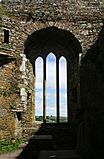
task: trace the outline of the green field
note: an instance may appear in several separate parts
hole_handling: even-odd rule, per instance
[[[56,120],[56,116],[49,115],[51,116],[46,116],[46,122],[49,123],[56,123],[57,119]],[[42,122],[43,120],[43,116],[35,116],[36,120],[37,121],[38,121]],[[60,117],[60,122],[65,123],[63,122],[67,122],[67,117]]]

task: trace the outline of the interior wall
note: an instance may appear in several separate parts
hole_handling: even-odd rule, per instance
[[[83,133],[82,131],[83,136],[80,137],[84,138],[83,146],[85,147],[89,148],[90,151],[93,151],[98,158],[103,154],[99,152],[103,152],[104,148],[104,124],[104,61],[103,63],[104,55],[104,45],[103,47],[104,39],[104,26],[99,34],[98,40],[96,42],[91,48],[92,49],[88,50],[86,56],[83,58],[81,67],[80,71],[81,87],[81,105],[82,111],[83,129]]]

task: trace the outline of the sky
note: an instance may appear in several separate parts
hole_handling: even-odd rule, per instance
[[[56,61],[55,54],[54,56],[51,52],[47,57],[46,62],[46,115],[48,116],[53,115],[51,116],[56,116]],[[36,69],[36,84],[35,88],[36,92],[35,99],[35,106],[36,110],[35,115],[39,116],[41,115],[42,117],[43,113],[43,61],[41,57],[38,57],[35,63]],[[67,82],[66,65],[66,61],[64,57],[62,57],[60,58],[59,67],[59,78],[60,96],[60,116],[67,116],[67,93],[66,95],[67,88],[66,84]]]

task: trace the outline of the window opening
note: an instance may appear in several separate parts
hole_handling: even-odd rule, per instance
[[[35,115],[36,121],[47,122],[47,123],[64,122],[68,122],[68,118],[67,94],[67,62],[65,58],[63,56],[57,61],[56,57],[53,53],[49,53],[45,61],[40,57],[38,57],[35,62],[35,76],[36,74],[35,81]],[[59,82],[59,109],[56,107],[58,107],[57,102],[57,88],[58,90],[56,79],[56,75],[60,75],[59,76],[58,80]],[[46,74],[45,82],[45,86],[44,83],[44,74]],[[56,62],[58,62],[59,67],[57,67]],[[44,68],[44,62],[46,66]],[[58,118],[58,114],[59,116],[59,120],[57,120]],[[58,70],[58,74],[57,73]],[[45,103],[45,107],[44,106]],[[44,101],[45,99],[45,102]]]
[[[56,122],[56,58],[54,54],[53,53],[49,53],[51,54],[48,54],[46,61],[46,122],[48,122],[52,123]]]
[[[59,101],[60,105],[59,103],[60,107],[60,110],[59,108],[60,112],[60,117],[59,121],[62,122],[67,122],[67,110],[68,112],[67,107],[67,64],[66,59],[62,56],[59,61]]]
[[[16,112],[17,117],[18,121],[21,121],[22,119],[22,112]]]
[[[8,44],[9,42],[9,30],[5,29],[4,30],[4,43]]]
[[[35,73],[36,71],[35,76],[36,74],[35,80],[36,78],[35,83],[36,81],[35,86],[35,115],[36,121],[42,121],[43,119],[43,59],[40,57],[38,57],[35,62]]]

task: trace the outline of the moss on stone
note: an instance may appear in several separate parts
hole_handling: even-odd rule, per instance
[[[4,15],[10,17],[13,15],[13,14],[6,9],[1,3],[0,5],[0,18],[4,17],[2,16]]]

